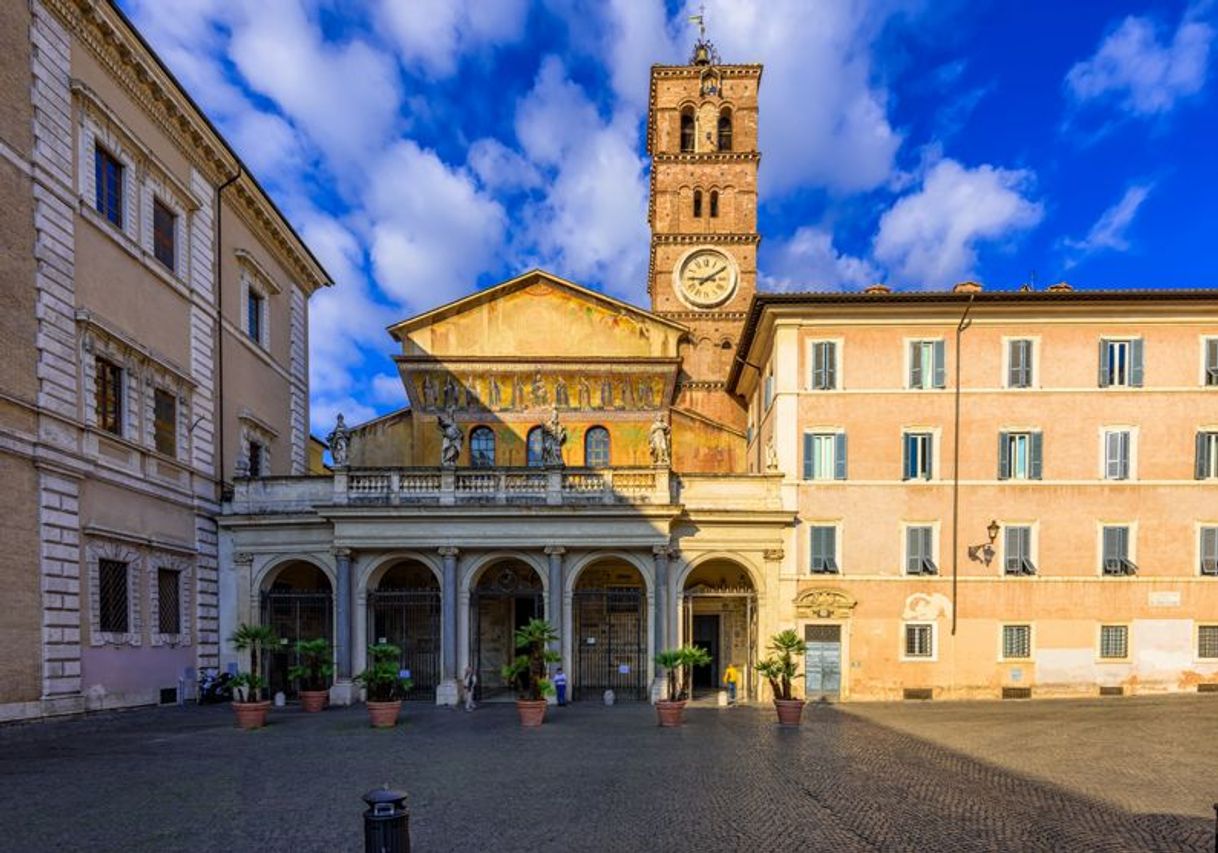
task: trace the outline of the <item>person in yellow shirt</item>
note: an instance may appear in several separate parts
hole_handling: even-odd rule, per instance
[[[729,664],[724,673],[722,681],[727,686],[728,694],[728,704],[732,705],[736,704],[738,688],[741,678],[739,670],[733,664]]]

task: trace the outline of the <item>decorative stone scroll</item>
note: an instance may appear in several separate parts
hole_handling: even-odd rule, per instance
[[[844,619],[850,617],[852,610],[857,606],[857,600],[842,590],[827,588],[813,588],[799,593],[795,600],[797,615],[805,617],[811,616],[824,619],[831,618]]]

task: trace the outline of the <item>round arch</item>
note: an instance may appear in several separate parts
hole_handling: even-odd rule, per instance
[[[719,561],[734,563],[740,566],[747,574],[754,591],[760,595],[764,591],[763,574],[758,566],[751,559],[735,552],[717,551],[701,553],[691,558],[682,557],[678,562],[674,574],[676,591],[680,591],[684,589],[690,575],[698,568],[708,563]]]
[[[654,588],[652,570],[635,554],[601,549],[582,556],[572,564],[566,578],[564,600],[564,652],[571,669],[572,699],[599,701],[611,689],[619,700],[646,701],[651,664]]]
[[[638,556],[629,552],[608,550],[598,550],[582,555],[570,564],[564,586],[564,594],[568,596],[574,592],[581,574],[587,569],[602,561],[611,560],[620,560],[632,566],[641,576],[646,594],[650,596],[654,595],[654,578],[652,568],[647,562]]]
[[[469,562],[461,573],[459,595],[469,595],[474,590],[485,571],[494,564],[505,561],[515,561],[525,564],[534,570],[540,579],[543,590],[548,595],[549,588],[547,567],[536,556],[523,552],[508,550],[500,550],[478,555]]]
[[[271,583],[281,570],[293,563],[307,563],[318,569],[324,576],[332,591],[335,587],[337,582],[335,568],[329,561],[315,554],[303,553],[277,555],[261,566],[251,580],[251,588],[255,594],[268,590]]]
[[[286,555],[269,561],[258,574],[254,588],[257,604],[258,624],[271,628],[281,641],[261,655],[261,675],[266,681],[270,694],[281,692],[289,696],[295,695],[301,685],[292,675],[292,668],[300,663],[295,644],[302,640],[326,639],[333,647],[335,640],[335,579],[332,568],[312,555]]]
[[[442,585],[442,569],[437,559],[429,553],[403,550],[390,552],[376,556],[360,567],[357,580],[357,590],[364,592],[374,588],[385,574],[394,564],[404,561],[414,561],[427,567],[435,577],[437,584]]]

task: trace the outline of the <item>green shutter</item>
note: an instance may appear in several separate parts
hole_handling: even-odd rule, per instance
[[[910,388],[921,388],[923,384],[922,369],[922,346],[920,342],[912,342],[910,345],[910,367],[909,384]]]
[[[1197,432],[1195,438],[1195,468],[1194,473],[1195,479],[1201,480],[1206,478],[1208,474],[1210,466],[1209,461],[1209,446],[1208,435],[1203,432]]]
[[[945,342],[942,340],[936,340],[933,345],[934,365],[934,378],[933,385],[936,389],[945,387]]]
[[[803,446],[804,458],[803,463],[804,479],[808,480],[812,479],[813,469],[813,446],[814,436],[810,433],[805,433],[804,437]]]
[[[843,432],[835,434],[835,479],[839,480],[843,480],[847,479],[847,441],[846,434]]]
[[[1035,480],[1041,480],[1043,469],[1043,434],[1040,432],[1033,432],[1030,436],[1031,447],[1030,450],[1030,463],[1029,478]]]
[[[1010,475],[1009,433],[1000,430],[999,436],[998,457],[998,479],[1003,480],[1008,479]]]
[[[1110,356],[1108,344],[1106,340],[1101,339],[1099,343],[1099,377],[1098,381],[1099,387],[1108,387],[1109,384],[1108,379],[1110,367],[1109,356]]]
[[[1144,342],[1141,338],[1131,340],[1130,345],[1130,385],[1134,387],[1142,387],[1144,374],[1143,365]]]

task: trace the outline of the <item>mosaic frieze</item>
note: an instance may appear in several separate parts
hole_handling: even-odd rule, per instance
[[[415,399],[423,411],[494,411],[517,412],[535,411],[555,408],[568,411],[651,410],[662,408],[665,380],[661,375],[628,375],[533,372],[500,372],[482,375],[467,374],[463,377],[444,372],[426,372],[411,376]]]

